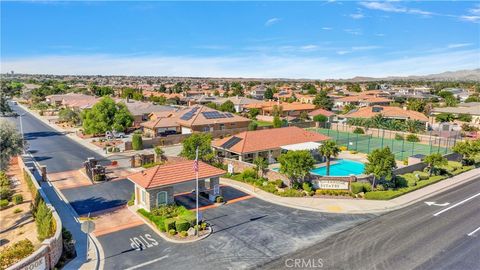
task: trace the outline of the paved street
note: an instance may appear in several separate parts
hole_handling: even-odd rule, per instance
[[[424,202],[420,202],[405,208],[381,216],[339,234],[333,236],[311,247],[283,257],[262,267],[262,269],[285,269],[294,262],[290,259],[323,260],[323,269],[472,269],[478,269],[480,262],[480,230],[476,230],[480,227],[480,175],[478,179],[428,199],[442,206],[433,205],[429,206]]]
[[[40,121],[17,105],[12,105],[11,108],[19,114],[25,113],[25,115],[21,117],[23,122],[23,128],[25,139],[28,141],[29,149],[36,161],[43,165],[46,165],[48,172],[57,172],[77,169],[81,168],[84,161],[89,157],[94,157],[100,160],[103,157],[75,142],[71,139]],[[16,117],[15,121],[18,127],[20,127],[20,117]]]
[[[203,211],[205,219],[213,225],[214,234],[201,241],[189,244],[176,244],[165,241],[158,236],[148,226],[144,225],[108,234],[98,238],[105,251],[105,269],[157,269],[241,269],[253,267],[267,262],[277,257],[311,245],[330,235],[373,217],[373,215],[353,215],[325,214],[292,209],[268,203],[256,198],[252,198]],[[143,250],[135,250],[135,241],[142,243]]]

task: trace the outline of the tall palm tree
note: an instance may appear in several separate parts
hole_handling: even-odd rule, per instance
[[[415,133],[419,130],[420,122],[417,120],[406,120],[404,124],[408,132]]]
[[[331,140],[327,140],[329,141],[324,141],[320,147],[319,148],[319,153],[324,156],[325,156],[326,160],[326,176],[330,175],[330,165],[331,159],[332,157],[336,157],[340,153],[340,149],[336,142]]]

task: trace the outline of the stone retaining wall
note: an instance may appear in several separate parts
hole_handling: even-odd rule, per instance
[[[42,269],[54,269],[61,256],[63,250],[62,227],[62,222],[57,212],[48,199],[38,182],[42,181],[40,176],[38,173],[39,168],[34,164],[30,164],[26,165],[22,158],[18,157],[19,166],[30,176],[35,187],[38,193],[42,197],[46,204],[52,211],[52,215],[55,221],[56,231],[52,237],[43,241],[39,249],[37,249],[34,253],[13,265],[7,268],[7,270],[19,270]],[[33,173],[29,168],[34,167]]]

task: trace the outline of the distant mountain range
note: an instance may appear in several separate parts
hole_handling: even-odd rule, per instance
[[[359,76],[349,79],[340,79],[334,81],[360,82],[377,81],[386,81],[403,80],[424,81],[428,80],[429,81],[480,81],[480,69],[475,69],[473,70],[469,70],[449,71],[441,73],[419,76],[391,76],[382,78],[364,77]]]

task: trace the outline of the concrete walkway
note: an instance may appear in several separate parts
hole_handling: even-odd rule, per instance
[[[268,202],[280,205],[304,210],[333,213],[357,214],[364,213],[380,213],[399,209],[447,190],[472,180],[480,174],[480,167],[445,180],[439,182],[390,200],[375,200],[353,199],[333,199],[309,197],[281,197],[264,191],[249,184],[225,178],[221,178],[220,182],[246,192]]]

